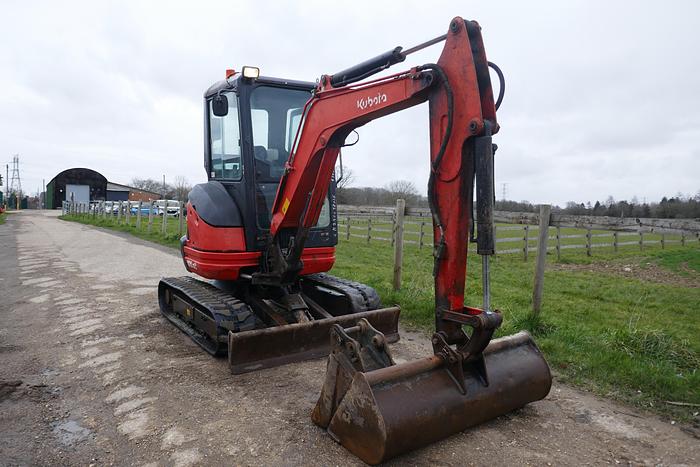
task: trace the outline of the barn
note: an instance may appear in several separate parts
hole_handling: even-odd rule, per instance
[[[101,174],[91,169],[85,168],[72,168],[63,171],[56,175],[48,184],[46,188],[46,208],[51,209],[60,208],[63,201],[72,201],[82,203],[88,203],[91,201],[106,200],[107,190],[107,179]]]

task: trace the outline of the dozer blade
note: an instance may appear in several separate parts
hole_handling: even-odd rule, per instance
[[[493,340],[482,354],[488,373],[488,383],[476,372],[464,371],[460,386],[441,357],[435,356],[396,365],[388,355],[389,365],[369,371],[357,371],[358,362],[364,359],[367,352],[364,345],[355,347],[356,358],[335,344],[329,360],[326,379],[318,402],[312,414],[313,422],[327,430],[332,437],[367,464],[377,464],[393,457],[429,444],[545,397],[551,388],[551,371],[529,333],[521,332],[514,335]],[[337,340],[352,349],[355,344],[347,345],[347,341]],[[337,339],[337,333],[331,337]]]
[[[400,307],[392,307],[315,320],[307,323],[298,323],[242,332],[229,332],[228,357],[232,374],[239,374],[266,368],[327,356],[330,351],[329,333],[333,326],[349,327],[355,324],[358,319],[365,319],[384,334],[389,342],[399,341],[398,324]]]

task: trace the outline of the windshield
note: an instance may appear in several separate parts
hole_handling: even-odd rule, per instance
[[[303,90],[265,86],[259,86],[252,91],[250,99],[256,176],[259,181],[278,181],[284,171],[284,165],[288,158],[293,140],[299,127],[301,114],[304,106],[311,96],[310,90]]]
[[[267,86],[259,86],[252,91],[250,99],[251,107],[251,119],[253,135],[255,171],[256,177],[256,198],[258,223],[261,228],[269,228],[272,207],[280,179],[284,172],[284,166],[290,154],[293,143],[300,124],[304,105],[311,97],[311,91]],[[327,198],[318,220],[317,227],[327,227],[330,222],[330,211]]]

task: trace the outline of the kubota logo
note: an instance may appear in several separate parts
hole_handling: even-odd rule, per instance
[[[387,101],[387,96],[383,93],[379,93],[375,96],[370,96],[363,98],[357,100],[357,109],[363,110],[378,105]]]

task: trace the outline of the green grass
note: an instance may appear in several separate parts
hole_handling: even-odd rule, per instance
[[[492,304],[503,312],[504,322],[497,336],[511,334],[521,329],[530,330],[560,380],[639,406],[650,408],[686,420],[692,416],[692,410],[665,405],[664,401],[700,403],[700,288],[675,286],[597,273],[553,270],[554,255],[549,254],[549,267],[545,275],[544,306],[538,321],[530,316],[534,260],[524,262],[520,255],[503,255],[492,258]],[[370,284],[377,289],[385,304],[396,303],[402,305],[402,323],[430,332],[433,325],[433,298],[432,259],[429,249],[404,248],[403,287],[398,293],[391,288],[393,252],[387,243],[354,239],[340,241],[334,274]],[[581,264],[622,258],[631,262],[656,262],[673,274],[677,264],[696,264],[700,259],[700,248],[695,245],[662,250],[610,252],[587,257],[584,250],[568,250],[566,263]],[[473,254],[469,257],[466,304],[480,306],[481,300],[480,258]]]
[[[179,222],[177,218],[171,217],[166,217],[166,233],[164,236],[161,232],[163,220],[161,216],[153,216],[151,228],[148,228],[148,216],[143,216],[140,228],[136,227],[137,220],[135,215],[130,216],[128,225],[123,215],[119,221],[114,217],[110,217],[104,218],[100,216],[93,216],[89,214],[80,215],[76,214],[59,215],[60,219],[77,222],[129,233],[137,237],[160,244],[176,248],[180,247],[179,239],[183,235],[179,233]],[[183,230],[186,229],[186,221],[183,226]]]
[[[700,274],[700,256],[693,253],[693,250],[679,249],[677,250],[669,251],[665,251],[660,254],[654,254],[651,258],[655,263],[660,265],[684,276],[693,276],[696,274]]]
[[[2,212],[4,213],[0,213],[0,225],[4,224],[6,220],[7,216],[7,212]]]
[[[648,408],[680,420],[688,420],[697,409],[667,405],[663,401],[674,401],[700,405],[700,287],[686,287],[617,276],[613,273],[600,273],[554,268],[556,256],[550,252],[545,277],[544,304],[539,320],[530,315],[534,262],[534,253],[526,263],[518,253],[492,257],[492,304],[503,312],[504,322],[497,335],[508,335],[525,328],[532,333],[559,380],[636,406]],[[343,235],[337,249],[337,261],[332,273],[376,287],[385,305],[398,304],[402,307],[402,324],[429,334],[433,326],[433,286],[431,249],[408,245],[404,247],[403,287],[396,293],[391,288],[393,252],[388,242],[372,241],[356,238],[345,240]],[[700,278],[700,246],[695,240],[684,247],[671,243],[663,250],[657,245],[640,252],[638,247],[622,248],[615,254],[611,248],[594,249],[593,257],[587,257],[584,249],[562,250],[562,263],[576,265],[620,261],[630,264],[655,263],[669,274]],[[62,216],[62,218],[129,232],[142,238],[175,247],[179,246],[176,219],[168,219],[168,235],[160,236],[160,218],[156,219],[151,233],[147,232],[145,219],[141,229],[92,217]],[[468,265],[466,305],[481,305],[480,257],[471,254]],[[376,234],[387,237],[391,233]]]

